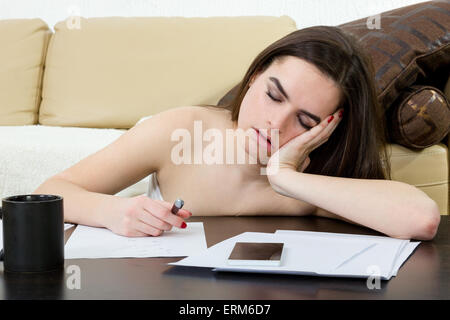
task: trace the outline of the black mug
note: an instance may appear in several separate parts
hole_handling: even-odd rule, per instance
[[[10,272],[40,272],[56,270],[64,267],[64,225],[63,198],[56,195],[35,194],[10,196],[2,199],[2,208],[0,208],[0,217],[3,221],[3,248],[0,260],[4,260],[4,270]]]

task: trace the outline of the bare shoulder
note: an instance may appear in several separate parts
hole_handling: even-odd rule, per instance
[[[228,110],[212,106],[211,107],[205,106],[183,106],[175,108],[169,109],[154,115],[147,119],[141,122],[149,126],[150,124],[155,125],[157,122],[165,126],[170,125],[168,126],[175,127],[184,124],[187,126],[195,120],[207,120],[214,117],[223,117],[229,112]]]
[[[187,106],[188,107],[179,107],[166,110],[156,114],[149,117],[135,126],[142,126],[148,129],[151,129],[155,127],[166,128],[174,127],[190,123],[195,115],[194,115],[197,110],[195,108]]]
[[[159,113],[143,121],[139,124],[150,130],[154,131],[157,130],[160,134],[160,136],[164,136],[170,138],[172,132],[177,129],[186,129],[190,131],[193,130],[195,121],[201,121],[204,126],[203,128],[212,127],[222,127],[227,121],[231,121],[230,111],[222,108],[203,106],[183,106],[181,107],[173,108]]]
[[[108,145],[54,176],[70,181],[88,191],[109,194],[114,194],[137,182],[152,173],[159,170],[170,163],[171,148],[173,144],[172,135],[176,129],[185,129],[192,130],[194,120],[206,119],[205,123],[210,123],[211,111],[194,106],[175,108],[156,114],[138,123],[125,132],[114,141]]]
[[[224,108],[213,106],[188,106],[184,107],[176,108],[180,113],[185,115],[190,116],[189,120],[200,120],[213,122],[218,121],[227,120],[231,120],[231,112]]]
[[[175,128],[182,128],[187,126],[195,116],[188,108],[174,108],[174,109],[154,115],[136,124],[108,145],[54,176],[70,181],[89,191],[108,194],[115,194],[120,191],[144,178],[153,172],[157,171],[166,164],[170,155],[171,135]]]
[[[226,116],[226,110],[212,107],[211,108],[199,106],[181,106],[183,107],[172,108],[154,115],[149,118],[142,121],[129,130],[129,134],[139,135],[143,139],[147,140],[147,144],[152,144],[152,148],[148,148],[148,152],[152,153],[156,152],[160,155],[158,159],[154,159],[160,168],[167,163],[168,158],[171,154],[171,150],[179,137],[178,134],[188,131],[191,136],[194,136],[194,130],[196,121],[200,121],[202,130],[206,130],[209,128],[224,128],[229,124],[227,119],[232,118]]]

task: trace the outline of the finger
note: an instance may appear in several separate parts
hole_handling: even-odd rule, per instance
[[[156,217],[170,224],[179,228],[185,227],[186,225],[183,219],[177,215],[171,213],[170,209],[159,202],[153,200],[149,198],[150,199],[145,199],[144,205],[144,209],[146,210]]]
[[[344,109],[342,108],[338,110],[332,115],[333,117],[333,119],[329,122],[328,126],[324,130],[328,136],[328,138],[337,127],[340,122],[341,122],[342,118],[342,113]]]
[[[304,136],[308,138],[308,143],[314,144],[316,141],[320,140],[334,128],[337,123],[339,123],[339,118],[340,120],[339,114],[342,109],[338,109],[335,113],[326,117],[318,124],[305,133],[300,135],[300,136]]]
[[[184,219],[187,219],[191,217],[192,215],[192,213],[186,210],[181,209],[181,210],[178,211],[177,215]]]
[[[148,235],[142,232],[135,230],[131,231],[130,231],[125,234],[123,234],[124,236],[129,237],[144,237],[148,236]]]
[[[190,218],[192,215],[193,214],[189,211],[185,209],[179,209],[177,213],[177,215],[185,219]],[[171,203],[159,200],[156,200],[157,202],[166,208],[170,210],[171,209],[173,204],[171,204]]]
[[[283,148],[290,148],[291,146],[295,148],[307,148],[312,145],[315,140],[316,142],[317,137],[320,137],[321,132],[325,129],[328,124],[327,121],[324,120],[309,130],[303,133],[296,136],[290,140],[285,143],[282,147]]]
[[[168,223],[159,219],[147,211],[143,210],[138,213],[137,219],[141,221],[146,224],[157,228],[161,230],[167,231],[171,230],[172,226]]]
[[[342,120],[343,114],[344,109],[343,108],[339,108],[333,115],[333,119],[332,120],[327,127],[326,131],[327,130],[330,130],[335,128],[340,122]]]
[[[145,223],[141,221],[137,220],[136,221],[134,225],[136,231],[144,234],[144,236],[149,236],[147,235],[154,236],[161,236],[164,231],[164,230],[159,229]]]
[[[315,137],[311,139],[310,144],[311,145],[313,151],[315,149],[327,141],[330,136],[340,122],[342,118],[339,115],[342,109],[340,109],[337,111],[332,115],[323,120],[320,124],[323,129]]]
[[[316,147],[317,141],[321,140],[323,136],[323,131],[325,130],[327,123],[325,120],[309,130],[293,138],[283,145],[284,150],[290,149],[294,152],[303,152],[307,154],[313,151]]]

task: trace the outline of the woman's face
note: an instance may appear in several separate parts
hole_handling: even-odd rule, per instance
[[[269,156],[271,146],[261,134],[257,135],[259,130],[266,129],[267,135],[272,137],[271,130],[279,129],[279,147],[283,146],[288,141],[312,128],[337,110],[341,92],[332,79],[325,76],[312,64],[296,57],[290,56],[284,56],[281,61],[274,61],[263,73],[259,74],[251,80],[249,88],[241,104],[237,126],[244,130],[250,129],[254,138],[258,144],[258,148],[267,148]],[[248,154],[248,143],[245,147]]]

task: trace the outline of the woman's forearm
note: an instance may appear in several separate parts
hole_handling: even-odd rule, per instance
[[[275,191],[281,194],[304,201],[337,215],[343,218],[397,238],[430,240],[435,236],[440,219],[440,214],[436,203],[424,193],[413,186],[396,181],[386,180],[357,179],[334,177],[302,173],[293,170],[281,169],[276,176],[269,179]]]
[[[63,196],[64,216],[64,221],[67,222],[92,226],[99,227],[105,227],[105,220],[114,213],[114,211],[120,210],[123,198],[111,195],[92,192],[86,190],[66,180],[59,178],[50,178],[38,187],[32,194],[51,194]]]

